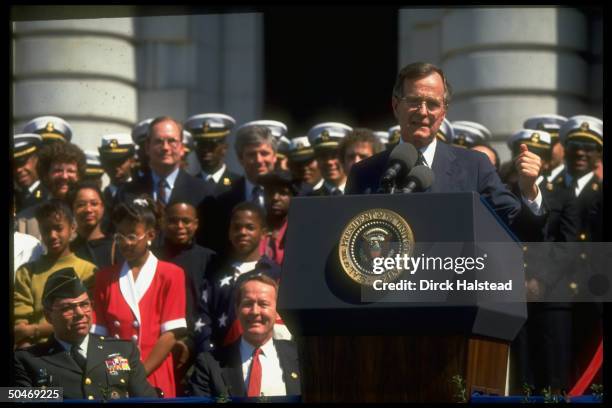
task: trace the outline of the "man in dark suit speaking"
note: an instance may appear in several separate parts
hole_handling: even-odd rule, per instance
[[[426,192],[463,192],[474,191],[479,193],[507,225],[511,226],[523,208],[530,208],[526,213],[531,217],[543,214],[542,196],[535,182],[540,172],[541,160],[536,154],[529,152],[526,145],[521,145],[521,151],[515,160],[522,200],[517,199],[505,186],[484,154],[438,142],[436,138],[436,134],[445,117],[451,97],[451,89],[442,70],[432,64],[417,62],[406,66],[399,72],[393,91],[392,106],[401,130],[401,141],[413,144],[419,152],[419,163],[430,167],[434,174],[434,182]],[[388,161],[391,150],[386,150],[354,165],[348,178],[346,190],[347,194],[359,194],[376,193],[379,189],[380,181],[388,165]]]

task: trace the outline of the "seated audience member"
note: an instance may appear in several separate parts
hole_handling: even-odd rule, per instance
[[[158,397],[155,391],[147,382],[143,366],[140,362],[138,349],[132,342],[106,338],[89,333],[92,321],[92,304],[85,287],[73,269],[69,267],[56,271],[46,282],[43,293],[44,316],[52,327],[54,335],[49,341],[24,350],[17,350],[14,355],[15,380],[14,385],[22,387],[62,387],[64,399],[78,399],[101,400],[135,397]]]
[[[231,396],[244,397],[301,395],[299,365],[296,345],[290,341],[273,339],[275,321],[277,317],[276,304],[278,293],[278,284],[274,279],[256,269],[241,276],[236,283],[233,307],[244,331],[240,337],[225,349],[219,349],[212,353],[204,352],[198,355],[191,380],[192,394],[200,396]]]
[[[142,197],[127,203],[120,203],[114,210],[112,217],[116,232],[114,239],[125,261],[100,271],[96,279],[94,300],[95,304],[94,333],[133,341],[140,348],[145,372],[151,385],[160,388],[166,397],[175,397],[175,385],[172,350],[175,344],[177,336],[181,336],[186,327],[185,312],[185,278],[183,270],[176,265],[159,260],[150,252],[149,248],[156,234],[157,218],[155,203],[148,197]]]
[[[42,237],[42,241],[47,249],[47,253],[34,262],[25,264],[18,269],[16,273],[14,291],[14,324],[15,344],[19,347],[24,347],[44,341],[53,331],[52,326],[46,322],[43,313],[42,296],[45,283],[51,274],[60,269],[71,267],[88,288],[93,289],[95,265],[76,256],[70,249],[70,239],[75,229],[73,216],[67,204],[63,200],[53,199],[42,204],[37,208],[36,215]]]
[[[200,298],[200,315],[194,327],[198,351],[207,351],[211,349],[226,347],[240,337],[242,329],[236,317],[233,305],[233,291],[236,280],[239,276],[258,267],[262,270],[266,269],[268,274],[276,280],[280,279],[280,267],[266,256],[261,256],[259,250],[262,238],[266,231],[265,224],[265,217],[262,209],[256,203],[244,202],[239,204],[233,209],[230,219],[229,235],[231,244],[231,254],[229,260],[212,271],[205,280]]]
[[[164,239],[164,246],[155,250],[160,259],[180,266],[185,271],[186,295],[186,313],[187,327],[192,328],[198,317],[198,304],[204,280],[214,261],[216,253],[195,243],[194,236],[198,226],[197,212],[193,206],[187,203],[172,203],[165,208],[165,216],[163,221]],[[189,362],[195,351],[195,344],[191,331],[182,338],[178,339],[176,345],[173,350],[175,367],[175,377],[177,381],[177,395],[181,395],[179,382],[183,375],[183,371],[189,368]]]
[[[101,226],[105,211],[105,207],[102,192],[95,182],[85,181],[78,184],[73,191],[69,194],[68,199],[73,211],[76,223],[76,230],[77,236],[71,243],[71,249],[77,256],[94,264],[99,268],[109,267],[116,262],[117,257],[115,245],[112,240],[103,233]]]
[[[264,186],[266,207],[267,231],[262,238],[259,248],[260,254],[265,255],[281,266],[284,257],[285,237],[289,207],[291,198],[298,194],[297,186],[294,183],[291,174],[287,171],[275,170],[259,178],[260,185]]]
[[[66,142],[53,142],[40,149],[37,166],[37,172],[45,189],[49,192],[49,198],[53,198],[65,200],[69,190],[78,182],[84,178],[86,169],[86,158],[84,153],[77,145]],[[35,217],[35,212],[40,203],[24,209],[16,215],[17,228],[19,232],[25,233],[40,239],[41,237],[38,224]]]

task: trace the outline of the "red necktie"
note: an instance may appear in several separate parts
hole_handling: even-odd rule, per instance
[[[262,370],[259,358],[259,354],[261,353],[261,349],[257,347],[254,351],[250,371],[249,380],[247,394],[248,397],[259,397],[260,395],[261,384],[262,374]]]

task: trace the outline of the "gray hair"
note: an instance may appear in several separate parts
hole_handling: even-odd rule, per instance
[[[393,96],[400,98],[403,96],[403,88],[405,80],[414,80],[423,78],[434,73],[438,73],[441,77],[443,81],[445,91],[444,96],[444,102],[447,107],[452,97],[452,88],[448,82],[444,72],[438,67],[432,64],[423,62],[414,62],[416,63],[409,64],[403,67],[398,74],[393,89]]]
[[[253,145],[267,144],[270,145],[275,153],[277,152],[277,147],[278,143],[276,138],[272,134],[271,130],[265,126],[254,125],[241,128],[237,131],[235,142],[235,150],[238,157],[241,158],[244,150],[246,146]]]

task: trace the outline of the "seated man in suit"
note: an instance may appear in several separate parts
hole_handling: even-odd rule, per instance
[[[214,189],[203,181],[190,175],[181,168],[181,159],[184,153],[182,124],[170,117],[165,116],[156,118],[150,123],[148,130],[149,134],[145,142],[145,148],[149,161],[148,165],[151,171],[122,186],[116,194],[114,203],[131,201],[143,194],[148,194],[156,201],[161,209],[171,202],[186,202],[197,208],[206,198],[214,194]]]
[[[427,192],[478,192],[487,202],[506,225],[512,226],[518,215],[525,215],[524,222],[533,222],[535,228],[539,227],[538,222],[543,223],[545,217],[539,217],[544,211],[542,207],[542,196],[535,182],[540,172],[541,160],[523,144],[515,163],[519,176],[519,185],[523,203],[503,185],[487,157],[477,152],[438,142],[436,134],[445,117],[451,95],[451,89],[442,70],[431,64],[419,62],[407,65],[399,73],[393,90],[392,107],[401,129],[401,141],[413,144],[420,153],[420,162],[431,168],[435,176],[433,184]],[[354,165],[347,181],[346,194],[376,193],[379,188],[380,180],[386,169],[390,151],[386,150]],[[523,212],[522,208],[530,208]]]
[[[14,385],[22,387],[62,387],[64,399],[78,399],[101,400],[135,397],[157,397],[157,393],[147,381],[137,346],[133,342],[107,338],[89,333],[92,320],[92,305],[85,287],[72,268],[64,268],[51,275],[45,284],[43,299],[45,317],[53,327],[54,336],[48,341],[23,350],[16,351],[14,355],[15,379]]]
[[[276,306],[278,286],[275,280],[256,270],[241,276],[237,281],[235,301],[236,313],[244,330],[241,338],[225,350],[214,355],[208,352],[198,354],[193,375],[191,379],[192,394],[202,396],[247,396],[251,397],[268,396],[301,395],[297,349],[291,341],[273,339],[273,329],[277,315]]]

